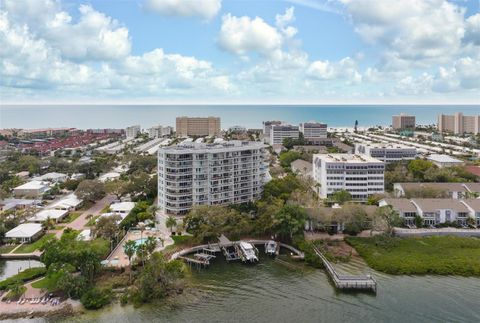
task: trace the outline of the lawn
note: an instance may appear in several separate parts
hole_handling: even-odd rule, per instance
[[[0,282],[0,290],[6,290],[9,285],[18,281],[26,282],[27,281],[43,276],[46,272],[46,268],[44,267],[37,267],[33,268],[29,268],[19,273]]]
[[[182,236],[175,235],[170,237],[173,239],[175,245],[188,245],[193,243],[193,237],[189,235],[180,235]]]
[[[42,248],[46,242],[55,237],[55,233],[48,233],[38,240],[30,244],[25,244],[16,249],[14,253],[16,254],[25,253],[31,253]]]
[[[8,253],[16,247],[16,245],[3,245],[5,246],[0,246],[0,254],[7,253]]]
[[[81,211],[74,211],[76,212],[71,212],[62,222],[66,223],[70,223],[72,222],[80,216],[83,212]]]
[[[480,276],[480,239],[476,238],[445,236],[437,236],[418,238],[395,238],[380,236],[372,238],[349,237],[345,240],[354,247],[357,251],[373,269],[390,274],[403,274],[410,275],[417,274],[421,275],[426,274],[451,275],[474,276]]]

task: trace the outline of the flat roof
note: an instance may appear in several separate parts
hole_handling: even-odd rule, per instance
[[[72,193],[51,204],[47,206],[48,208],[53,209],[60,207],[67,207],[67,208],[71,207],[75,207],[81,204],[82,200],[78,198],[75,194],[76,193]]]
[[[14,190],[19,189],[42,189],[46,187],[48,187],[48,185],[41,181],[35,180],[33,180],[21,185],[14,188]]]
[[[355,145],[363,146],[368,147],[380,149],[403,149],[418,150],[414,147],[410,146],[401,144],[389,143],[373,143],[361,142],[359,143],[355,143]]]
[[[448,155],[442,154],[431,154],[431,155],[427,157],[427,159],[435,162],[446,163],[463,163],[463,161],[452,157]]]
[[[11,230],[7,232],[5,236],[8,238],[29,238],[35,235],[39,232],[42,231],[42,225],[38,223],[25,223],[19,225]]]
[[[183,143],[180,145],[159,148],[159,152],[162,151],[166,153],[191,153],[200,151],[204,150],[208,151],[237,150],[242,150],[266,148],[266,145],[260,142],[250,141],[242,141],[234,140],[232,141],[227,141],[217,142],[212,144],[191,142],[189,143]]]
[[[305,167],[307,172],[312,170],[312,163],[306,161],[301,159],[297,159],[291,163],[291,167],[294,167],[298,169],[303,170]]]
[[[69,212],[65,210],[47,209],[45,209],[40,211],[30,218],[29,217],[29,221],[36,221],[34,222],[40,221],[44,221],[48,219],[48,218],[56,220],[60,218],[61,218]]]
[[[131,210],[135,207],[135,203],[133,202],[118,202],[120,203],[115,203],[110,205],[110,209],[112,210],[113,214],[114,212],[127,211],[129,212]]]
[[[379,163],[384,164],[383,162],[377,159],[367,155],[349,154],[315,154],[313,158],[317,157],[327,162],[335,163]]]

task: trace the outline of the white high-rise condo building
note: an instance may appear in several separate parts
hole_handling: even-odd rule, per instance
[[[160,148],[158,152],[158,205],[163,214],[184,215],[195,205],[224,205],[242,203],[255,200],[261,197],[268,170],[268,165],[265,161],[265,144],[258,142],[244,141],[228,141],[214,144],[194,143],[188,143],[171,147]]]
[[[136,137],[140,132],[141,130],[140,125],[135,125],[133,126],[127,127],[125,131],[127,140],[128,139],[132,139]]]
[[[393,144],[366,143],[365,143],[355,143],[355,153],[361,155],[366,155],[371,157],[376,158],[386,163],[390,163],[397,162],[405,160],[412,160],[416,158],[417,152],[416,148],[403,145]]]
[[[403,113],[399,115],[393,115],[392,118],[392,128],[396,130],[400,130],[409,129],[414,130],[416,125],[416,121],[415,116],[403,114]]]
[[[455,134],[459,134],[470,133],[475,135],[480,133],[480,115],[472,116],[464,116],[463,113],[458,112],[453,115],[446,115],[442,114],[438,115],[438,130],[441,132],[450,132]]]
[[[321,143],[322,139],[328,138],[327,137],[327,124],[312,121],[304,123],[301,123],[299,129],[302,134],[303,134],[305,141],[309,143],[310,144],[317,145]]]
[[[282,123],[281,121],[275,120],[273,121],[264,121],[263,124],[263,128],[264,142],[270,144],[270,137],[271,127],[274,125],[281,125]]]
[[[313,156],[313,176],[315,181],[319,184],[318,193],[321,198],[329,198],[337,191],[342,190],[346,190],[352,195],[352,199],[358,201],[365,201],[370,195],[384,193],[384,163],[377,159],[365,155],[345,154],[317,154]]]
[[[273,146],[273,145],[282,144],[284,139],[287,138],[298,139],[299,137],[299,128],[298,126],[290,125],[285,125],[281,124],[283,125],[272,125],[270,129],[269,143]]]
[[[173,131],[173,127],[169,126],[165,126],[157,125],[159,126],[154,126],[148,129],[149,138],[157,138],[159,137],[171,135]]]

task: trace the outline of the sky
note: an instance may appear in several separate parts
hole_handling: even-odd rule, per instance
[[[327,104],[380,103],[457,103],[480,104],[480,17],[478,0],[287,0],[0,0],[0,104],[49,103],[298,103]]]

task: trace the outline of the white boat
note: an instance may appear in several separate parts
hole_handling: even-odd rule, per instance
[[[243,261],[253,262],[257,262],[258,261],[258,257],[257,255],[258,251],[254,246],[254,245],[244,241],[240,241],[239,246],[241,251],[243,255]]]
[[[271,240],[265,243],[265,253],[268,255],[272,255],[270,256],[276,255],[277,251],[277,243],[275,241]]]

